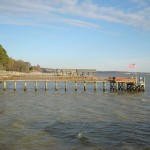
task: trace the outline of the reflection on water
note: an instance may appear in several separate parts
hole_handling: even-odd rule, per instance
[[[18,88],[16,92],[14,92],[10,84],[7,91],[3,92],[3,90],[0,91],[0,150],[42,150],[55,150],[60,149],[77,150],[81,149],[96,150],[146,150],[150,149],[150,94],[149,96],[150,90],[149,86],[145,92],[136,93],[122,92],[109,92],[109,90],[103,92],[100,90],[96,92],[93,91],[93,85],[90,85],[85,93],[79,84],[79,89],[76,93],[73,89],[69,89],[66,93],[60,84],[58,92],[55,92],[49,84],[49,91],[44,91],[41,83],[37,92],[35,92],[33,86],[28,84],[29,89],[26,93],[20,88],[23,86],[18,84]],[[2,90],[2,84],[0,87]]]

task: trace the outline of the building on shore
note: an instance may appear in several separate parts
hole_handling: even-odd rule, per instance
[[[77,71],[76,71],[78,76],[96,76],[96,69],[77,69]]]
[[[43,69],[44,74],[45,73],[49,73],[54,76],[96,76],[96,69],[51,69],[45,68],[47,69]]]

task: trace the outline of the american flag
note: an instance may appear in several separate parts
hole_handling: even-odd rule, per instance
[[[135,68],[137,66],[135,64],[131,64],[130,63],[129,68]]]

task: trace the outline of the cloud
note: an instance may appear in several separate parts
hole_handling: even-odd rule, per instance
[[[150,6],[150,1],[148,0],[128,0],[131,2],[140,6],[141,7],[145,7]]]
[[[53,21],[54,22],[58,22],[76,26],[84,27],[89,28],[97,28],[102,20],[105,21],[112,23],[118,23],[127,25],[140,28],[147,30],[150,30],[150,9],[148,1],[144,0],[129,0],[130,2],[135,3],[144,7],[140,9],[132,11],[126,11],[113,7],[105,7],[102,5],[94,3],[92,0],[85,0],[83,1],[77,0],[26,0],[1,0],[0,11],[0,22],[8,22],[8,18],[20,18],[18,17],[24,18],[31,23],[32,20],[28,19],[31,15],[34,19],[38,18],[39,22],[37,23],[46,22],[49,24]]]

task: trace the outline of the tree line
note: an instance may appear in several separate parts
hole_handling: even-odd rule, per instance
[[[39,65],[35,66],[33,66],[29,63],[31,62],[26,62],[22,60],[16,60],[8,56],[7,52],[2,46],[1,44],[0,47],[0,70],[11,71],[25,72],[36,71],[41,71],[41,67]]]

